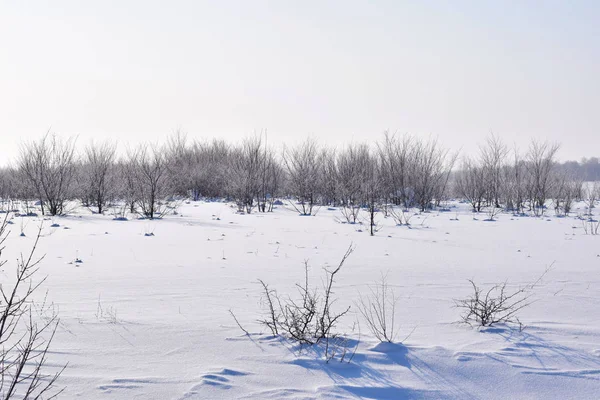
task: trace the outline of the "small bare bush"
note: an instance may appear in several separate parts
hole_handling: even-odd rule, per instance
[[[312,345],[323,344],[325,348],[325,356],[328,361],[331,357],[330,342],[334,343],[339,336],[335,329],[339,320],[350,311],[350,306],[339,312],[333,311],[333,305],[336,301],[333,290],[334,283],[346,260],[354,250],[352,244],[348,249],[335,269],[324,268],[326,277],[322,288],[311,288],[309,278],[309,269],[308,262],[305,262],[305,280],[303,284],[297,284],[299,298],[295,299],[289,296],[282,296],[272,289],[264,281],[259,280],[262,287],[265,300],[268,307],[267,315],[259,321],[270,330],[273,335],[280,335],[303,345]]]
[[[491,204],[490,206],[486,207],[486,212],[488,219],[487,217],[486,221],[495,221],[495,217],[502,211],[501,208],[496,207],[495,205]]]
[[[456,307],[465,310],[461,317],[461,322],[472,325],[487,327],[500,323],[516,323],[522,326],[517,316],[518,312],[531,304],[532,290],[536,287],[551,268],[552,264],[544,272],[534,283],[519,288],[515,290],[510,290],[507,282],[496,284],[486,290],[477,285],[473,280],[469,280],[472,287],[472,293],[465,299],[459,299],[455,300]]]
[[[590,217],[586,219],[582,219],[582,226],[586,235],[599,235],[600,233],[600,220],[595,220],[591,217]]]
[[[381,342],[393,342],[397,334],[397,329],[395,317],[396,315],[396,307],[398,300],[393,289],[389,286],[386,275],[382,275],[379,281],[374,284],[369,286],[369,292],[366,296],[361,295],[356,305],[360,313],[364,318],[371,333]]]
[[[411,212],[411,210],[400,207],[390,207],[388,210],[389,214],[393,219],[396,225],[399,226],[405,225],[406,227],[411,225],[410,221],[416,213]]]
[[[97,310],[95,315],[97,320],[105,322],[112,324],[116,324],[118,322],[117,315],[117,309],[112,306],[103,307],[101,303],[100,296],[98,296]]]

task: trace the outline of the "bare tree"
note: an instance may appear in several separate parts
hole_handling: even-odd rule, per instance
[[[292,206],[302,215],[312,215],[314,206],[318,203],[319,185],[321,181],[321,157],[316,141],[308,139],[294,148],[284,148],[283,159],[284,164],[287,174],[287,179],[289,187],[289,192],[297,198],[298,204],[292,202]]]
[[[100,144],[96,144],[92,142],[85,149],[82,168],[83,175],[81,185],[82,194],[91,204],[95,206],[98,214],[102,214],[107,206],[114,198],[116,194],[115,179],[115,172],[116,144],[107,142]]]
[[[216,139],[210,142],[194,142],[189,149],[190,157],[184,170],[179,172],[180,174],[187,175],[189,179],[189,189],[191,197],[195,202],[202,197],[209,198],[214,198],[226,196],[231,185],[228,181],[231,177],[231,173],[230,166],[232,158],[232,153],[231,148],[225,141]]]
[[[365,199],[365,184],[371,160],[369,149],[366,144],[351,144],[338,154],[337,162],[338,182],[338,186],[342,209],[342,214],[348,223],[356,224]]]
[[[127,156],[116,163],[114,167],[115,171],[115,196],[119,203],[114,207],[115,217],[120,218],[125,218],[128,212],[132,214],[136,214],[139,195],[137,187],[136,166],[135,160],[136,155],[134,150],[129,150]]]
[[[273,206],[275,199],[282,191],[284,182],[284,171],[273,150],[267,146],[265,134],[265,140],[260,153],[258,154],[259,160],[257,203],[260,212],[269,212],[273,210]]]
[[[18,200],[23,197],[20,197],[22,184],[21,184],[18,171],[11,167],[7,167],[5,168],[0,168],[0,209],[7,212],[16,209],[18,205]]]
[[[554,205],[555,212],[557,216],[567,216],[571,211],[574,202],[577,197],[582,191],[583,183],[573,177],[568,173],[564,171],[558,171],[554,177],[554,182],[552,185],[552,198]]]
[[[61,140],[57,135],[47,133],[40,141],[23,144],[18,161],[19,169],[29,185],[32,191],[36,193],[40,201],[43,215],[46,207],[50,215],[59,215],[64,213],[67,200],[72,196],[72,186],[75,168],[74,139]]]
[[[595,181],[593,182],[588,182],[584,185],[583,194],[583,201],[585,202],[587,209],[587,213],[590,217],[595,207],[597,202],[600,197],[600,182]]]
[[[410,136],[406,135],[400,138],[395,135],[385,132],[383,141],[378,143],[377,145],[382,167],[382,174],[386,195],[393,204],[397,205],[401,205],[406,209],[414,206],[414,192],[412,183],[415,176],[418,172],[416,162],[416,140]]]
[[[370,154],[366,164],[363,182],[363,186],[362,190],[363,196],[363,201],[367,208],[369,219],[370,235],[373,236],[378,229],[375,217],[384,201],[383,199],[384,187],[383,167],[379,158]]]
[[[167,210],[167,198],[172,194],[167,165],[167,161],[164,150],[157,146],[151,146],[144,144],[129,154],[129,164],[131,168],[131,175],[136,193],[137,203],[143,216],[152,219],[162,217]]]
[[[504,182],[504,191],[503,195],[506,209],[511,210],[517,213],[522,213],[524,210],[527,194],[527,171],[525,162],[521,157],[516,146],[513,150],[513,158],[512,165],[508,165],[503,168]]]
[[[335,206],[339,204],[340,197],[338,181],[338,171],[336,159],[336,153],[335,149],[330,149],[324,148],[321,152],[320,158],[321,162],[320,165],[321,169],[320,173],[321,179],[321,192],[323,204]]]
[[[259,208],[261,212],[272,212],[275,199],[281,194],[284,183],[284,176],[285,172],[276,158],[274,152],[265,149],[263,164],[260,175],[260,181],[258,198]]]
[[[486,144],[480,147],[482,173],[486,184],[486,192],[485,197],[489,206],[501,208],[501,196],[504,184],[502,171],[507,157],[509,153],[508,147],[502,142],[500,138],[492,134],[486,141]]]
[[[456,186],[457,194],[470,203],[474,212],[480,212],[484,203],[487,189],[483,168],[470,159],[465,157],[461,168],[456,175]]]
[[[261,173],[264,169],[264,158],[262,138],[259,135],[254,137],[245,139],[239,147],[233,148],[230,153],[227,183],[228,191],[229,196],[233,198],[238,207],[238,211],[250,214],[256,205],[255,201],[259,193],[261,186]]]
[[[545,206],[546,200],[550,198],[551,189],[553,181],[551,176],[554,172],[556,161],[556,155],[560,147],[558,144],[553,144],[546,142],[542,142],[532,141],[527,155],[528,181],[529,195],[532,209],[536,215],[543,215],[545,211]]]
[[[412,186],[414,191],[415,201],[421,211],[425,211],[433,205],[434,199],[439,198],[444,192],[447,186],[450,172],[458,155],[451,155],[448,150],[440,146],[437,140],[434,139],[427,142],[417,142],[415,149],[415,157],[414,180]]]
[[[195,169],[193,153],[192,149],[188,146],[188,142],[186,134],[178,130],[175,133],[168,137],[166,145],[164,148],[165,156],[165,162],[169,176],[170,183],[173,193],[183,196],[187,196],[192,188],[192,178],[194,175]]]

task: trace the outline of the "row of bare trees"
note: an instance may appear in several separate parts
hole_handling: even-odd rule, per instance
[[[590,203],[590,210],[593,206],[598,195],[597,185],[586,185],[581,178],[558,166],[557,157],[560,146],[554,143],[532,141],[524,154],[517,149],[511,149],[497,137],[492,135],[480,148],[479,155],[472,157],[464,157],[455,177],[455,196],[468,201],[477,213],[487,208],[492,215],[495,209],[503,209],[517,213],[531,212],[537,215],[543,215],[549,207],[553,207],[557,215],[565,215],[572,211],[573,202],[580,199]]]
[[[226,198],[236,204],[240,212],[271,212],[277,198],[287,198],[300,215],[312,215],[322,206],[339,206],[346,223],[369,221],[373,233],[377,211],[393,216],[399,224],[408,224],[407,210],[414,208],[422,212],[440,205],[451,197],[465,199],[478,211],[487,208],[543,213],[550,200],[558,213],[568,213],[574,200],[585,198],[582,182],[556,168],[558,145],[533,141],[525,154],[510,148],[495,136],[491,136],[474,157],[464,157],[457,167],[457,156],[436,140],[386,133],[376,143],[352,143],[340,149],[325,148],[311,138],[278,152],[261,136],[250,137],[234,145],[221,140],[190,141],[183,134],[175,133],[162,145],[143,144],[119,153],[115,143],[90,143],[78,152],[74,138],[64,139],[50,133],[36,141],[24,143],[19,156],[12,167],[0,169],[0,194],[4,207],[13,205],[22,212],[32,212],[36,203],[44,214],[59,215],[68,212],[70,207],[81,204],[96,213],[113,212],[117,218],[131,213],[155,219],[172,210],[177,199]]]

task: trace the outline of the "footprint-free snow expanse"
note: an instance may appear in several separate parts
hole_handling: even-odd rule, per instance
[[[237,215],[227,203],[200,203],[182,204],[178,214],[154,221],[140,220],[120,221],[79,211],[70,216],[45,221],[37,254],[45,254],[38,277],[49,276],[37,296],[42,299],[45,289],[60,315],[60,324],[49,355],[50,369],[69,363],[58,384],[66,388],[60,398],[103,399],[337,399],[360,398],[383,399],[600,399],[600,236],[587,236],[576,218],[498,216],[496,222],[486,222],[484,214],[475,219],[466,206],[458,205],[450,212],[433,212],[412,217],[412,229],[393,226],[393,221],[378,217],[383,228],[372,238],[365,227],[339,223],[340,211],[322,208],[315,217],[301,217],[283,207],[266,214]],[[357,247],[342,269],[335,287],[336,309],[352,306],[351,313],[337,327],[357,349],[351,363],[325,362],[319,349],[303,349],[273,336],[256,321],[264,309],[258,277],[282,294],[296,294],[295,283],[304,281],[304,260],[308,260],[314,284],[320,284],[323,266],[336,265],[351,242]],[[524,331],[501,325],[481,331],[458,323],[461,313],[452,301],[470,294],[469,278],[484,286],[507,281],[513,288],[534,282],[551,263],[555,263],[534,292],[535,302],[518,315],[527,327]],[[353,301],[384,273],[399,298],[396,320],[400,323],[399,341],[410,335],[402,344],[378,344],[358,315]],[[20,237],[20,218],[15,219],[4,256],[9,262],[32,245],[40,218],[24,218],[26,237]],[[231,308],[250,336],[245,336],[228,312]],[[3,266],[3,276],[13,276],[14,262]]]

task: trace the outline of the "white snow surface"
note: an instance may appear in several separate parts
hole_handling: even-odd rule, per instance
[[[59,312],[60,324],[49,354],[49,372],[69,363],[57,385],[65,388],[60,399],[422,399],[600,399],[600,236],[585,235],[580,221],[573,217],[520,217],[501,213],[493,223],[471,213],[466,205],[454,204],[451,212],[430,212],[413,217],[412,228],[394,226],[393,220],[377,216],[382,229],[371,237],[366,226],[339,223],[340,211],[322,208],[316,216],[302,217],[283,206],[264,214],[239,215],[226,203],[193,202],[161,220],[116,220],[80,210],[69,216],[45,220],[37,254],[44,255],[37,278],[48,277],[36,295],[40,301],[46,293]],[[303,348],[273,335],[257,321],[265,310],[258,277],[282,294],[296,295],[294,284],[304,282],[304,259],[309,262],[313,285],[320,285],[324,266],[336,266],[351,242],[356,249],[344,265],[335,284],[336,310],[351,306],[351,311],[338,327],[356,352],[351,363],[325,362],[321,349]],[[470,294],[469,278],[485,287],[507,281],[512,289],[535,281],[550,265],[554,265],[533,293],[535,302],[518,314],[526,329],[502,325],[482,330],[458,323],[461,312],[452,301]],[[353,304],[383,272],[399,298],[396,318],[400,326],[397,344],[378,344]],[[31,248],[40,218],[24,218],[26,237],[20,237],[20,218],[16,218],[6,245],[3,280],[13,276],[16,255]],[[244,335],[228,312],[231,308],[250,336]]]

